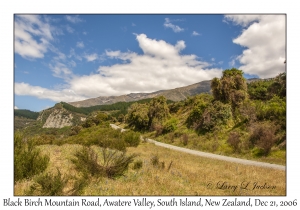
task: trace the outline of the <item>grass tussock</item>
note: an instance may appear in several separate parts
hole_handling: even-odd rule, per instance
[[[98,161],[98,154],[90,147],[84,147],[80,151],[75,152],[75,158],[71,160],[74,165],[78,171],[82,172],[84,177],[92,176],[103,177],[114,178],[125,175],[124,174],[127,170],[129,165],[134,159],[137,156],[134,154],[127,156],[125,152],[121,152],[117,150],[112,150],[105,148],[101,148],[100,151],[102,158]]]
[[[49,156],[47,155],[42,155],[40,149],[36,148],[35,143],[33,139],[25,139],[21,134],[17,133],[16,133],[14,137],[14,182],[27,178],[30,178],[37,174],[42,173],[47,167],[49,163]]]
[[[62,180],[67,175],[74,176],[64,187],[62,194],[67,195],[72,194],[72,190],[78,186],[81,190],[76,192],[79,195],[98,195],[96,196],[106,195],[204,195],[286,195],[286,177],[285,172],[271,169],[243,165],[204,158],[182,153],[165,148],[161,148],[149,143],[143,143],[136,147],[131,147],[127,149],[126,156],[130,156],[139,153],[139,159],[128,164],[128,168],[122,175],[113,179],[108,176],[99,177],[95,176],[90,176],[85,183],[75,182],[83,177],[71,160],[77,157],[74,155],[84,147],[79,145],[70,145],[66,144],[61,146],[51,145],[43,145],[38,147],[43,151],[47,150],[50,155],[50,163],[45,172],[57,176],[57,167],[60,172]],[[25,193],[35,181],[34,179],[18,181],[15,185],[15,195],[25,195]],[[100,165],[104,163],[102,151],[98,146],[91,147],[98,157],[97,162]],[[228,189],[218,189],[218,182],[225,182],[229,184],[238,186],[236,190]],[[266,183],[271,186],[275,186],[275,189],[251,189],[255,183],[262,184]],[[238,187],[245,181],[249,182],[249,189],[243,191]],[[142,167],[137,170],[136,165],[137,162],[142,162]],[[157,156],[156,160],[157,166],[154,166],[152,162],[154,156]],[[209,183],[212,183],[212,188],[207,187]],[[164,162],[165,168],[162,167],[162,162]],[[155,151],[155,155],[154,154],[148,151]],[[110,155],[106,157],[109,159]]]

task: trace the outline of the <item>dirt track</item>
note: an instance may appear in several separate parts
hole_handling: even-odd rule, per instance
[[[280,170],[286,170],[286,167],[282,165],[273,164],[262,162],[248,160],[220,155],[198,151],[180,147],[174,146],[172,145],[159,142],[156,141],[151,139],[146,138],[145,141],[149,142],[150,143],[154,143],[155,145],[183,152],[191,154],[208,158],[216,159],[220,160],[225,161],[236,163],[261,167],[265,167]],[[109,124],[115,129],[122,129],[118,126],[113,124]],[[125,131],[125,129],[120,130],[123,131]]]

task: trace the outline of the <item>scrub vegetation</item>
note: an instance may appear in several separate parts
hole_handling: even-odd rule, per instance
[[[25,112],[19,112],[17,117],[24,119],[28,115],[31,121],[25,126],[18,126],[14,139],[14,171],[15,195],[282,195],[286,194],[285,172],[276,170],[242,165],[203,158],[159,147],[141,140],[145,138],[151,138],[166,143],[201,151],[259,161],[285,165],[286,161],[286,77],[285,73],[279,75],[275,78],[264,80],[259,80],[247,83],[242,71],[234,68],[223,71],[222,78],[214,78],[211,82],[211,94],[205,93],[190,97],[182,101],[174,102],[169,101],[163,96],[136,102],[123,102],[111,105],[82,108],[77,108],[63,102],[56,104],[54,108],[65,110],[79,116],[74,121],[73,125],[62,128],[41,128],[51,110],[45,110],[37,118],[35,113]],[[115,130],[110,127],[110,122],[126,129],[127,131]],[[220,188],[220,181],[228,185],[239,186],[234,191],[234,187]],[[243,189],[239,187],[245,180],[249,182],[249,189]],[[255,186],[266,184],[270,187],[251,189]],[[208,188],[209,183],[213,186]]]

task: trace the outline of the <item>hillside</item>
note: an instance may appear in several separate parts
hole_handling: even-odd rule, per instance
[[[160,90],[155,92],[149,93],[131,93],[126,95],[116,96],[102,96],[95,98],[85,100],[76,102],[72,102],[68,103],[76,107],[86,107],[100,105],[109,104],[113,104],[119,102],[129,102],[136,101],[144,99],[153,98],[159,96],[163,96],[167,99],[173,101],[178,101],[186,99],[189,96],[197,95],[197,94],[209,92],[210,90],[210,81],[203,81],[198,83],[183,87],[167,90]]]
[[[213,160],[160,148],[141,140],[149,138],[171,145],[221,155],[282,165],[286,166],[286,74],[281,74],[271,80],[260,80],[247,83],[240,69],[224,70],[222,78],[214,78],[211,82],[212,94],[202,93],[180,101],[167,103],[165,95],[145,100],[141,103],[133,102],[122,102],[112,105],[100,105],[104,110],[99,111],[89,107],[75,107],[63,102],[57,104],[53,107],[42,111],[33,125],[15,133],[14,146],[15,166],[15,191],[16,195],[165,195],[246,195],[285,195],[285,172],[275,170],[258,168],[251,166],[244,166],[234,163],[225,163],[220,160]],[[216,189],[205,191],[208,181],[216,184],[221,180],[228,182],[239,182],[257,180],[263,183],[267,182],[272,185],[276,184],[276,188],[262,191],[255,191],[233,192]],[[114,130],[110,127],[110,123],[116,123],[127,131]],[[120,114],[118,118],[112,116],[122,109],[127,109],[125,114]],[[153,188],[146,184],[156,182],[161,188]],[[102,185],[109,186],[111,190],[103,191]],[[50,120],[54,125],[49,126]],[[218,169],[219,173],[214,173]]]

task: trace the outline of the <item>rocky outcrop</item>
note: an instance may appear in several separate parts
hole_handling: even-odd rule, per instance
[[[73,115],[70,113],[69,113],[62,109],[55,109],[48,117],[46,120],[46,121],[43,126],[43,128],[61,128],[67,126],[71,126],[74,124],[72,123]]]

